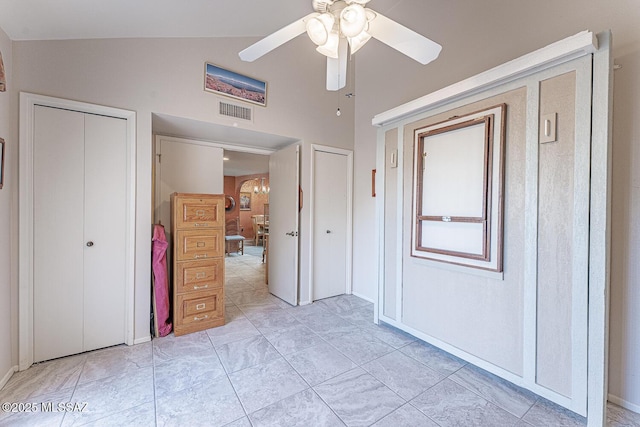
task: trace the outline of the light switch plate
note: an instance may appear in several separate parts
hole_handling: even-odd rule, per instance
[[[540,144],[554,142],[558,139],[556,138],[557,120],[557,113],[552,113],[541,116],[540,121]]]
[[[396,168],[398,165],[397,157],[398,155],[398,151],[396,150],[392,150],[390,156],[390,167],[392,168]]]

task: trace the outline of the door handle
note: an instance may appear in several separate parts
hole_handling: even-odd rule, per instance
[[[284,233],[287,235],[293,237],[297,236],[299,234],[295,231],[291,231],[293,232]]]
[[[86,244],[87,247],[92,247],[94,244],[94,242],[92,241],[88,241]]]

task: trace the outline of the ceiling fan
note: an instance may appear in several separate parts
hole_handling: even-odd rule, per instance
[[[305,32],[317,46],[316,50],[327,57],[327,90],[335,91],[345,87],[348,53],[354,54],[358,50],[372,37],[384,43],[424,65],[436,59],[442,48],[439,44],[388,18],[377,12],[365,7],[369,0],[312,0],[313,12],[273,33],[240,52],[239,56],[244,61],[251,62]]]

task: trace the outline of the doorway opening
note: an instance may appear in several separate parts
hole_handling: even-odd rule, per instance
[[[267,259],[268,215],[270,187],[269,176],[269,156],[260,154],[241,152],[225,149],[223,159],[224,193],[227,199],[234,201],[228,204],[225,210],[226,232],[226,274],[231,281],[235,281],[241,284],[246,273],[254,275],[258,273],[262,274],[266,283]],[[256,263],[255,257],[260,259],[260,263]]]

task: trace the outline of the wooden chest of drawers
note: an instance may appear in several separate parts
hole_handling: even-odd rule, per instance
[[[224,321],[224,226],[225,220],[224,195],[173,193],[171,197],[172,211],[173,259],[173,311],[174,333],[177,336],[223,325]]]

